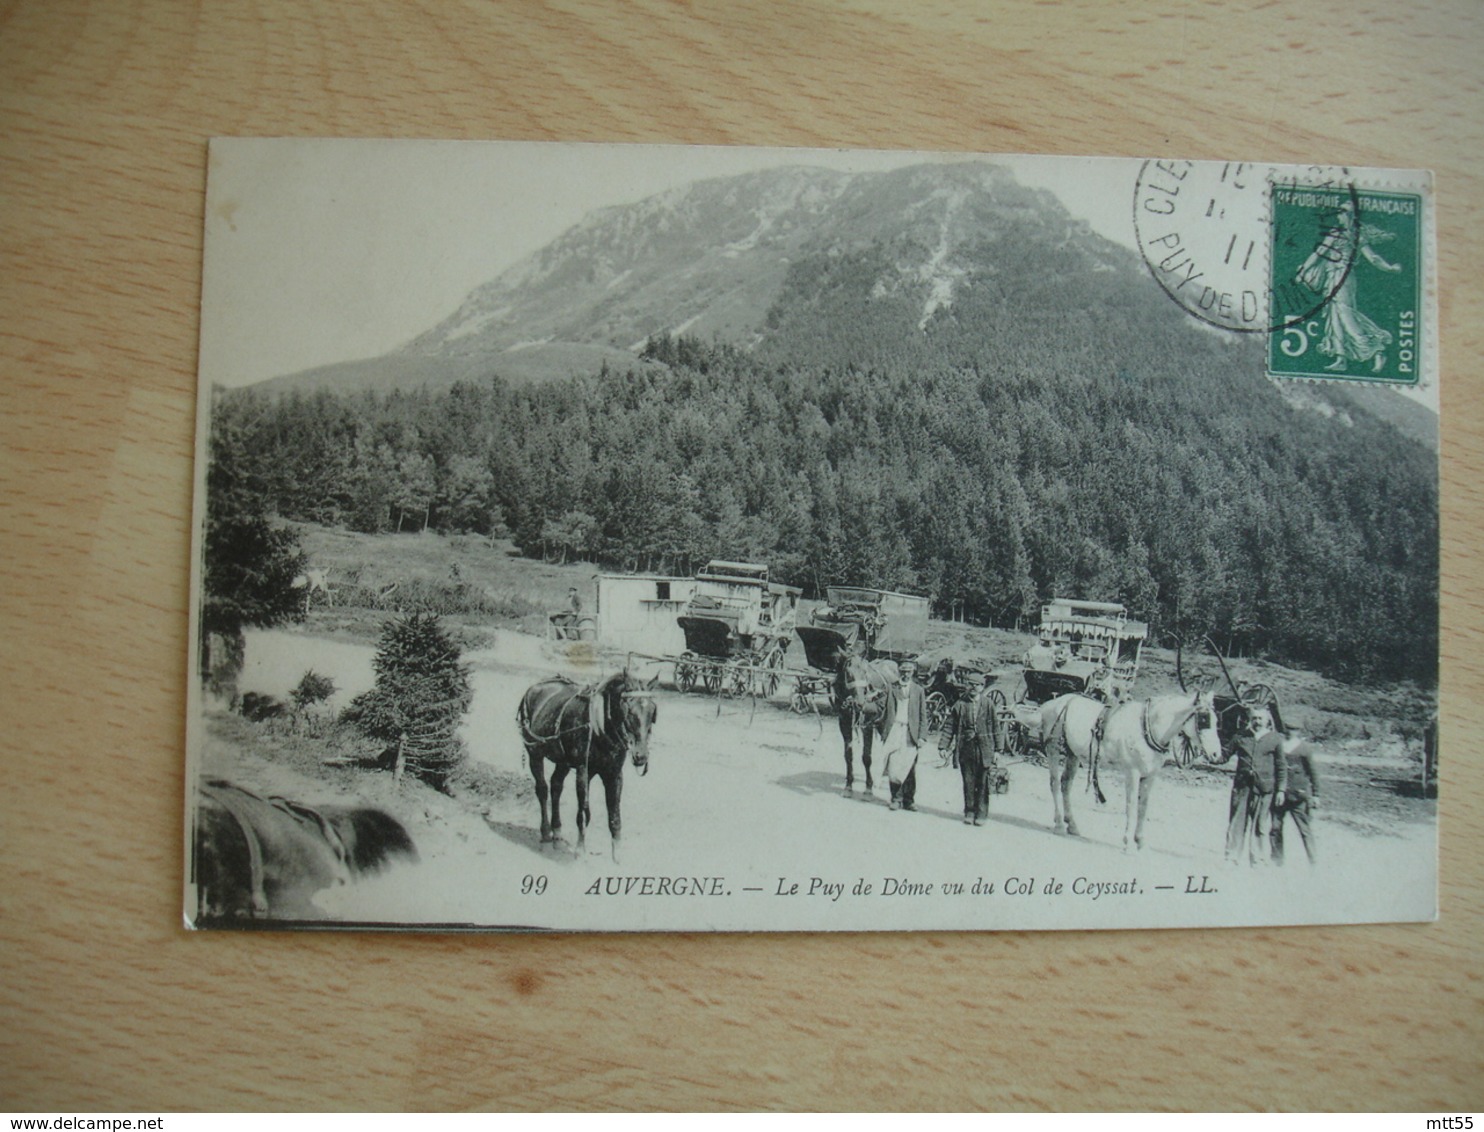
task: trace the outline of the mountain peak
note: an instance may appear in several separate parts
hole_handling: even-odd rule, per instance
[[[634,365],[637,352],[654,335],[683,333],[754,349],[774,338],[795,313],[840,301],[875,303],[884,325],[923,333],[952,313],[967,292],[978,286],[1025,291],[1050,262],[1062,271],[1138,271],[1131,254],[1096,235],[1046,191],[1021,186],[1010,169],[980,160],[943,160],[878,172],[850,173],[799,164],[698,181],[634,203],[596,210],[548,245],[471,292],[454,314],[382,360],[327,368],[344,387],[357,364],[383,384],[397,374],[446,375],[424,379],[434,385],[488,373],[525,381],[597,370],[602,363]]]

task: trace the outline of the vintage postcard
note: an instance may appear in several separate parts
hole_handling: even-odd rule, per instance
[[[1437,913],[1438,375],[1433,185],[1427,172],[1164,160],[600,145],[229,139],[212,143],[206,223],[188,739],[185,918],[192,928],[323,927],[625,931],[1137,928],[1431,920]]]

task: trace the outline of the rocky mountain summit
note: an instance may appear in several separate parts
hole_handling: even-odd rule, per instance
[[[475,289],[450,317],[384,358],[328,366],[274,380],[283,389],[432,387],[496,372],[517,382],[592,370],[604,363],[628,366],[651,336],[685,334],[755,349],[802,311],[818,318],[821,295],[803,292],[821,282],[839,288],[844,267],[860,286],[860,298],[881,309],[885,326],[905,322],[920,331],[952,308],[964,288],[1052,265],[1139,275],[1134,256],[1073,219],[1050,192],[1022,187],[1008,170],[985,162],[929,163],[888,172],[851,174],[800,165],[702,181],[633,204],[599,209],[542,250]]]

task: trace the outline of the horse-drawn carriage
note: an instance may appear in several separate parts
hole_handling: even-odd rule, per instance
[[[809,711],[812,696],[828,692],[841,656],[848,654],[868,659],[913,660],[925,649],[930,604],[926,597],[859,587],[831,586],[827,588],[827,604],[812,611],[810,623],[794,630],[803,644],[808,672],[796,674],[792,706],[798,711]]]
[[[676,689],[685,693],[699,687],[713,693],[773,695],[782,681],[785,655],[796,623],[799,588],[769,582],[767,565],[713,560],[697,574],[694,592],[677,622],[685,638],[685,650],[673,660]]]
[[[1274,728],[1281,732],[1287,731],[1281,712],[1277,694],[1271,686],[1257,682],[1235,681],[1215,643],[1208,637],[1205,642],[1219,661],[1231,695],[1217,694],[1213,701],[1222,754],[1221,762],[1227,762],[1236,752],[1236,743],[1255,710],[1266,710]],[[1186,684],[1177,653],[1177,676],[1183,689]]]
[[[1041,705],[1061,695],[1080,694],[1116,703],[1127,696],[1137,675],[1140,650],[1148,632],[1147,624],[1129,619],[1122,604],[1055,598],[1043,606],[1037,641],[1023,658],[1023,692],[1016,703],[1001,706],[1007,746],[1013,755],[1038,756],[1035,742]]]
[[[979,657],[957,662],[945,657],[938,662],[926,677],[926,706],[929,733],[938,731],[946,720],[954,704],[973,695],[984,685],[986,676],[998,676],[988,661]],[[990,695],[997,711],[1002,711],[1007,700],[999,689],[992,689]]]

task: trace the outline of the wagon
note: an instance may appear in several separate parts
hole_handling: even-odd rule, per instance
[[[803,647],[807,669],[793,674],[795,683],[789,706],[795,711],[803,714],[811,710],[814,697],[829,694],[841,654],[852,652],[859,647],[860,633],[858,626],[835,627],[812,625],[798,626],[795,631]]]
[[[925,647],[930,601],[925,597],[863,587],[831,586],[826,589],[827,603],[811,612],[810,623],[795,629],[804,650],[809,671],[796,674],[792,706],[798,711],[808,711],[812,697],[829,691],[841,654],[861,655],[868,659],[915,660]]]
[[[1055,598],[1043,606],[1037,640],[1022,660],[1023,691],[1018,701],[1000,706],[1006,749],[1010,754],[1035,760],[1041,758],[1039,729],[1041,705],[1059,696],[1076,693],[1110,701],[1122,700],[1130,691],[1137,675],[1140,650],[1148,632],[1146,623],[1130,620],[1122,604]]]
[[[1023,700],[1038,705],[1063,694],[1085,694],[1104,699],[1122,699],[1130,690],[1137,675],[1140,649],[1148,634],[1147,624],[1129,619],[1121,604],[1056,598],[1043,606],[1037,642],[1026,654],[1023,662],[1024,684]]]
[[[957,663],[948,658],[942,658],[927,677],[925,698],[929,733],[936,732],[942,727],[955,703],[972,694],[984,683],[984,677],[991,673],[991,665],[978,657]],[[992,689],[990,695],[997,709],[1003,707],[1006,698],[999,689]]]
[[[1236,744],[1253,708],[1264,708],[1269,712],[1275,728],[1282,732],[1286,732],[1276,692],[1266,684],[1244,682],[1234,688],[1234,695],[1217,694],[1212,698],[1222,753],[1221,762],[1225,763],[1236,754]]]
[[[714,560],[696,575],[694,592],[677,621],[685,639],[685,650],[673,659],[676,689],[686,693],[698,687],[713,693],[772,695],[782,682],[785,656],[797,618],[798,588],[769,582],[767,565]]]
[[[1236,744],[1253,710],[1258,708],[1267,709],[1274,727],[1280,732],[1286,732],[1277,694],[1271,686],[1258,682],[1235,681],[1216,643],[1208,635],[1204,641],[1220,665],[1231,695],[1217,694],[1212,697],[1222,754],[1220,762],[1225,763],[1236,753]],[[1182,690],[1185,685],[1180,655],[1177,651],[1176,671]]]

